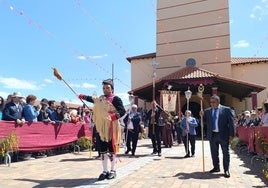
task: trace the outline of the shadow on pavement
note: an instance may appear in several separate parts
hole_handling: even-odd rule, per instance
[[[221,177],[223,177],[223,173],[212,174],[207,172],[198,172],[188,173],[180,172],[182,173],[178,173],[172,177],[178,177],[180,179],[215,179]]]
[[[69,161],[78,162],[82,162],[86,161],[97,160],[93,158],[76,158],[74,159],[63,159],[59,161],[62,162],[71,162]]]
[[[94,179],[92,178],[74,179],[58,179],[46,180],[28,179],[24,178],[26,179],[14,179],[20,181],[39,183],[38,184],[38,185],[33,186],[33,188],[37,188],[52,187],[62,187],[69,188],[78,186],[89,185],[93,184],[98,181],[97,180],[95,177]],[[108,183],[102,182],[106,184]],[[100,185],[99,182],[98,185]]]
[[[164,157],[167,159],[185,159],[183,156],[179,157],[180,156],[175,156],[173,157]]]
[[[240,160],[244,162],[243,163],[241,166],[242,166],[248,169],[248,170],[243,173],[247,174],[254,175],[259,178],[267,185],[268,185],[268,179],[265,178],[263,172],[262,174],[262,170],[264,166],[264,160],[263,156],[258,156],[254,153],[251,153],[247,151],[239,152],[239,150],[234,150],[234,151],[237,155]]]

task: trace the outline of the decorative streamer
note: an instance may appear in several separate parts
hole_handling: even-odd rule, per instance
[[[33,19],[30,18],[26,16],[25,12],[21,10],[17,10],[14,6],[10,5],[3,0],[0,0],[0,4],[1,2],[5,5],[12,11],[16,12],[17,14],[21,16],[25,19],[26,19],[28,24],[33,26],[37,29],[44,32],[47,35],[54,40],[58,42],[64,46],[68,49],[76,54],[78,55],[76,56],[82,56],[87,57],[83,55],[83,53],[78,50],[74,48],[70,45],[68,44],[63,40],[58,39],[57,37],[53,35],[50,31],[46,29],[41,25],[34,22]],[[110,76],[111,75],[112,75],[111,71],[108,70],[104,68],[104,67],[88,58],[85,59],[89,62],[89,63],[94,64],[97,68],[101,70]],[[121,84],[125,86],[129,89],[131,87],[129,86],[118,78],[115,78],[115,80],[118,80]]]
[[[164,37],[164,40],[167,46],[167,48],[170,52],[171,50],[170,41],[168,37],[167,36],[167,35],[162,36]],[[153,11],[156,16],[157,19],[157,13],[156,8],[157,10],[156,6],[154,6],[153,2],[151,3]],[[178,55],[172,55],[172,56],[176,63],[177,63],[179,62]],[[159,26],[159,30],[160,32],[164,32],[164,30],[161,24],[158,22],[157,25]]]
[[[99,23],[91,16],[89,15],[88,11],[84,8],[79,0],[76,0],[76,5],[81,9],[84,14],[89,20],[91,22],[97,25],[97,27],[100,31],[104,33],[104,34],[109,40],[113,45],[119,48],[120,48],[120,49],[124,55],[124,56],[129,57],[128,53],[127,55],[127,50],[121,45],[116,41],[114,39],[104,27]],[[144,71],[144,67],[143,69],[140,65],[139,67],[139,63],[136,64],[140,71],[144,73],[145,76],[146,74],[146,76],[151,78],[150,75],[150,73]]]
[[[256,52],[253,56],[253,57],[257,57],[258,53],[259,55],[260,50],[262,50],[264,46],[266,40],[267,41],[268,40],[268,36],[265,37],[265,38],[261,43],[256,51]]]

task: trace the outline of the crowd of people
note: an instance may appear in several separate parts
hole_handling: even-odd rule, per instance
[[[0,97],[0,120],[14,121],[18,124],[23,124],[26,122],[40,122],[56,124],[60,124],[66,122],[70,122],[74,123],[81,122],[88,122],[89,124],[90,109],[87,109],[82,106],[80,106],[75,109],[70,109],[63,100],[60,104],[56,106],[55,100],[48,100],[44,97],[40,102],[40,104],[37,104],[37,98],[34,94],[29,94],[26,98],[21,95],[20,92],[14,92],[13,94],[8,96],[6,100],[2,97]]]
[[[248,127],[253,126],[268,126],[268,103],[264,102],[266,103],[263,103],[263,106],[251,111],[247,110],[237,116],[236,121],[236,125],[239,126],[244,126]]]
[[[54,100],[48,100],[44,98],[36,105],[37,99],[36,95],[30,94],[25,98],[18,91],[8,96],[6,100],[0,96],[0,120],[13,121],[18,124],[22,125],[28,122],[41,122],[55,124],[61,124],[67,122],[75,123],[80,122],[86,123],[93,132],[93,137],[95,149],[98,153],[98,158],[102,160],[103,171],[98,178],[100,180],[116,178],[116,154],[118,153],[120,145],[123,143],[125,147],[125,155],[135,156],[137,148],[137,144],[141,134],[148,128],[148,136],[151,140],[152,144],[152,155],[162,156],[161,147],[172,147],[175,142],[184,144],[185,152],[184,158],[193,157],[195,156],[196,129],[200,124],[199,120],[192,116],[191,110],[186,110],[184,114],[174,114],[164,111],[162,107],[152,100],[150,109],[144,110],[135,104],[126,112],[121,99],[117,96],[113,94],[113,83],[111,79],[102,81],[104,95],[99,97],[93,96],[89,96],[82,94],[78,95],[79,99],[94,103],[93,111],[82,106],[75,109],[70,109],[63,100],[58,106]],[[220,144],[223,154],[224,177],[230,177],[229,166],[229,140],[235,136],[235,126],[268,126],[268,103],[264,103],[262,108],[250,111],[246,111],[240,116],[235,116],[234,110],[220,104],[220,99],[217,95],[210,98],[210,108],[200,111],[200,117],[203,116],[206,129],[206,137],[210,143],[211,155],[214,168],[209,173],[215,173],[220,171],[219,158],[219,146]],[[111,169],[108,171],[108,161],[111,161]]]

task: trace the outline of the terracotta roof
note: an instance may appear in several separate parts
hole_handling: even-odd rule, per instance
[[[268,63],[268,57],[234,57],[236,58],[232,57],[231,59],[231,63],[232,65],[241,64],[248,64],[255,63],[259,63],[263,62],[264,63]]]
[[[182,91],[187,90],[188,86],[195,88],[202,83],[206,88],[206,93],[210,93],[212,87],[217,86],[219,91],[231,93],[230,94],[235,97],[241,99],[248,96],[253,92],[259,92],[267,88],[264,86],[246,82],[239,80],[225,77],[197,67],[187,66],[173,73],[155,81],[155,86],[156,92],[165,88],[167,84],[171,84],[174,91]],[[152,83],[143,86],[139,88],[137,88],[132,91],[134,95],[138,96],[143,99],[151,100],[152,98],[151,93],[152,95]]]
[[[162,78],[160,79],[162,80],[166,80],[183,79],[200,78],[207,78],[216,76],[216,74],[196,67],[190,66],[189,66],[181,69]]]

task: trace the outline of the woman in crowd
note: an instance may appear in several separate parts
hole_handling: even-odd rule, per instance
[[[268,103],[264,103],[263,106],[263,114],[261,118],[261,126],[267,127],[268,125]]]
[[[47,111],[48,107],[48,100],[44,98],[44,100],[43,98],[40,102],[41,108],[39,114],[37,118],[38,121],[43,121],[41,122],[47,123],[51,122],[50,117],[49,119],[49,115]]]
[[[40,108],[40,106],[34,106],[35,103],[37,98],[35,95],[34,95],[31,94],[26,97],[26,104],[23,108],[23,116],[25,120],[25,121],[32,122],[37,122],[37,118],[39,114]]]

